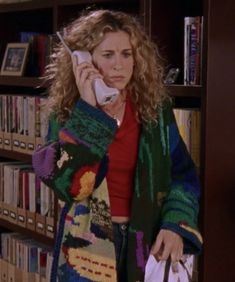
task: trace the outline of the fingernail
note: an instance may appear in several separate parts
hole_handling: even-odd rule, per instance
[[[178,262],[176,261],[177,262],[172,262],[171,264],[172,268],[172,272],[174,273],[178,273],[179,269],[178,266]]]

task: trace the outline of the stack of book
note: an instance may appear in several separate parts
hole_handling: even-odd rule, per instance
[[[45,72],[45,68],[50,62],[50,56],[52,51],[53,41],[53,36],[51,35],[38,32],[22,32],[24,31],[20,32],[20,42],[25,43],[29,43],[29,54],[26,67],[25,75],[28,76],[38,77],[43,76]]]
[[[35,174],[31,165],[17,161],[0,162],[0,180],[1,178],[0,187],[0,217],[4,220],[44,235],[50,238],[54,238],[54,219],[55,215],[54,212],[55,200],[53,191],[46,186]]]
[[[0,261],[0,273],[1,281],[5,282],[10,281],[12,282],[17,281],[31,282],[34,281],[40,282],[44,282],[50,281],[50,276],[52,260],[52,249],[44,245],[39,243],[32,239],[24,235],[17,233],[1,233],[1,250]]]
[[[46,112],[43,108],[42,105],[45,98],[37,96],[11,95],[0,95],[0,148],[7,150],[14,150],[14,151],[28,154],[32,154],[35,149],[40,146],[44,143],[47,132],[47,117]]]

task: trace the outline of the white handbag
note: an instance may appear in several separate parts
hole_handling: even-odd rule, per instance
[[[150,255],[147,262],[145,269],[145,275],[144,282],[192,282],[193,264],[194,259],[193,255],[184,255],[182,259],[178,262],[177,263],[175,271],[173,271],[172,264],[169,258],[167,261],[157,261],[155,257],[152,255]]]

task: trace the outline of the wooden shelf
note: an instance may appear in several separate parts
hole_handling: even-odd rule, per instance
[[[6,220],[0,218],[0,226],[4,226],[4,228],[29,236],[31,238],[35,239],[35,240],[48,245],[51,246],[53,246],[54,242],[54,239],[50,238],[45,235],[43,235],[31,230],[20,226],[12,223]]]
[[[36,10],[50,8],[54,7],[53,6],[54,1],[52,0],[40,0],[36,1],[21,2],[5,4],[0,4],[0,13],[15,12],[19,11]]]
[[[0,158],[3,157],[3,158],[16,159],[20,161],[27,162],[31,163],[32,159],[32,156],[28,154],[20,153],[21,152],[12,151],[8,150],[0,149]]]
[[[2,76],[1,74],[0,79],[0,85],[9,86],[17,86],[26,87],[41,88],[45,88],[49,85],[43,81],[44,80],[36,77],[26,77],[8,76]]]
[[[108,3],[121,3],[119,4],[128,3],[138,3],[138,1],[134,0],[95,0],[97,1],[89,0],[58,0],[57,3],[58,6],[62,6],[63,5],[67,6],[72,5],[87,4],[91,4]]]
[[[169,92],[171,96],[176,97],[186,97],[197,98],[201,98],[202,94],[202,86],[200,85],[193,86],[177,85],[168,85],[166,87]]]
[[[97,1],[89,0],[58,0],[57,3],[58,6],[62,5],[64,6],[85,4],[104,3],[129,3],[127,2],[133,3],[137,1],[133,0],[95,0]]]
[[[49,82],[45,82],[41,79],[36,77],[27,77],[7,76],[0,76],[0,85],[9,86],[29,87],[38,88],[46,88],[49,86]],[[166,87],[169,92],[171,96],[178,97],[196,97],[200,98],[202,94],[202,86],[198,85],[194,86],[176,85],[168,85]]]
[[[135,4],[139,2],[136,0],[95,0],[97,1],[89,0],[60,0],[56,1],[56,3],[52,0],[39,0],[35,1],[22,2],[10,3],[6,4],[2,3],[0,5],[0,13],[16,12],[34,10],[46,9],[50,8],[54,8],[58,6],[80,5],[82,5],[86,4],[87,5],[97,3],[95,4],[104,3],[109,3],[113,4],[114,3],[119,4],[117,3],[124,4],[132,3]]]

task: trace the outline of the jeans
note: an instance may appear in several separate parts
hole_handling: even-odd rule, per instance
[[[126,223],[113,223],[113,228],[114,242],[116,255],[117,271],[118,282],[127,282],[127,256],[128,236],[128,224]]]

